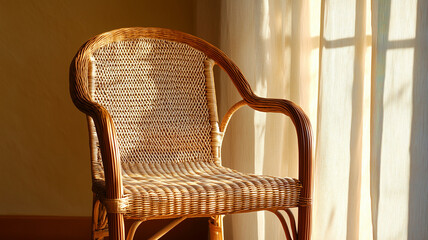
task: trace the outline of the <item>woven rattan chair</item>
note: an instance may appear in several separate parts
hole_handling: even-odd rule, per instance
[[[254,94],[241,72],[225,54],[205,41],[191,35],[172,30],[156,28],[124,28],[98,35],[86,42],[77,53],[70,66],[70,90],[74,105],[86,114],[89,126],[94,199],[93,212],[93,239],[101,239],[107,235],[111,239],[125,239],[124,218],[136,220],[129,231],[127,238],[131,240],[140,222],[153,219],[176,218],[151,239],[157,239],[184,219],[196,217],[210,217],[210,238],[222,239],[221,215],[263,210],[271,211],[278,216],[283,226],[287,239],[310,239],[312,175],[311,130],[308,118],[298,106],[287,100],[261,98]],[[244,174],[222,166],[220,162],[221,143],[229,120],[233,113],[244,104],[258,111],[283,113],[291,118],[297,130],[299,153],[299,179]],[[228,111],[219,125],[217,114],[213,70],[215,64],[219,65],[230,77],[243,99]],[[289,208],[298,207],[298,228]],[[290,219],[289,227],[280,211],[284,210]]]

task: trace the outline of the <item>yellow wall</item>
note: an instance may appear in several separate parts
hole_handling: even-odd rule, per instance
[[[156,1],[146,0],[124,1],[56,1],[27,0],[29,1],[2,1],[0,5],[0,120],[0,215],[39,215],[84,216],[90,215],[92,196],[91,191],[88,137],[84,115],[73,106],[68,91],[68,70],[71,59],[85,41],[96,34],[117,28],[133,26],[154,26],[172,28],[193,34],[197,27],[195,23],[195,8],[199,5],[192,0],[164,0]]]

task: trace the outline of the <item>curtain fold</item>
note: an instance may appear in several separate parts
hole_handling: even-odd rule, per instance
[[[222,0],[221,5],[221,30],[220,48],[237,63],[258,96],[290,99],[300,105],[309,115],[314,131],[315,180],[313,222],[313,239],[428,239],[428,159],[428,111],[426,105],[428,98],[427,42],[428,38],[427,1],[419,0],[400,1],[396,0]],[[242,109],[237,112],[231,122],[223,144],[223,164],[242,171],[263,174],[297,177],[297,143],[294,128],[287,117],[261,113],[248,109]],[[228,216],[225,220],[225,239],[284,239],[279,221],[270,213],[261,212]],[[227,76],[223,72],[217,85],[219,96],[219,111],[221,117],[240,98]]]

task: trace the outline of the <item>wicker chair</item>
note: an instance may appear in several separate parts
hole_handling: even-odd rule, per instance
[[[210,217],[210,234],[212,239],[222,239],[221,215],[263,210],[271,211],[280,219],[287,239],[310,239],[312,179],[311,127],[308,118],[298,106],[288,100],[260,98],[254,94],[241,72],[225,54],[205,41],[191,35],[172,30],[156,28],[124,28],[101,34],[89,40],[80,49],[70,65],[70,90],[72,99],[77,108],[86,114],[89,126],[94,199],[93,212],[93,239],[101,239],[108,235],[110,239],[125,239],[124,218],[136,220],[129,230],[127,238],[131,240],[140,222],[153,219],[176,218],[170,224],[150,239],[157,239],[186,218],[201,217]],[[258,111],[283,113],[291,118],[297,130],[299,153],[299,179],[284,178],[246,174],[221,166],[220,157],[222,139],[229,120],[234,112],[245,104]],[[230,77],[243,99],[228,110],[220,125],[218,120],[212,67],[218,64]],[[298,207],[298,230],[289,208]],[[290,219],[289,227],[280,211],[284,210]]]

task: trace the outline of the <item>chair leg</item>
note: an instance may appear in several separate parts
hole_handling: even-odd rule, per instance
[[[138,220],[134,222],[131,226],[126,237],[126,240],[133,240],[134,236],[136,231],[139,226],[143,221]]]
[[[107,213],[104,207],[100,202],[94,193],[93,199],[92,218],[92,240],[102,240],[109,235],[107,223]]]
[[[119,213],[108,213],[108,219],[109,235],[109,239],[112,240],[125,240],[125,232],[124,219],[123,214]]]
[[[286,212],[289,218],[290,222],[290,229],[291,227],[293,239],[297,240],[298,239],[297,234],[296,222],[295,221],[294,215],[291,211],[290,209],[285,209],[284,211]]]
[[[271,212],[275,214],[278,218],[280,221],[283,228],[284,232],[285,235],[287,240],[292,240],[292,238],[290,234],[290,232],[288,228],[288,226],[284,217],[283,216],[278,210],[274,211],[272,210]],[[293,240],[297,240],[295,237]]]
[[[311,234],[311,205],[307,206],[301,207],[298,208],[298,240],[310,240]]]
[[[223,216],[221,215],[215,215],[214,217],[213,215],[209,221],[210,240],[223,240]]]

